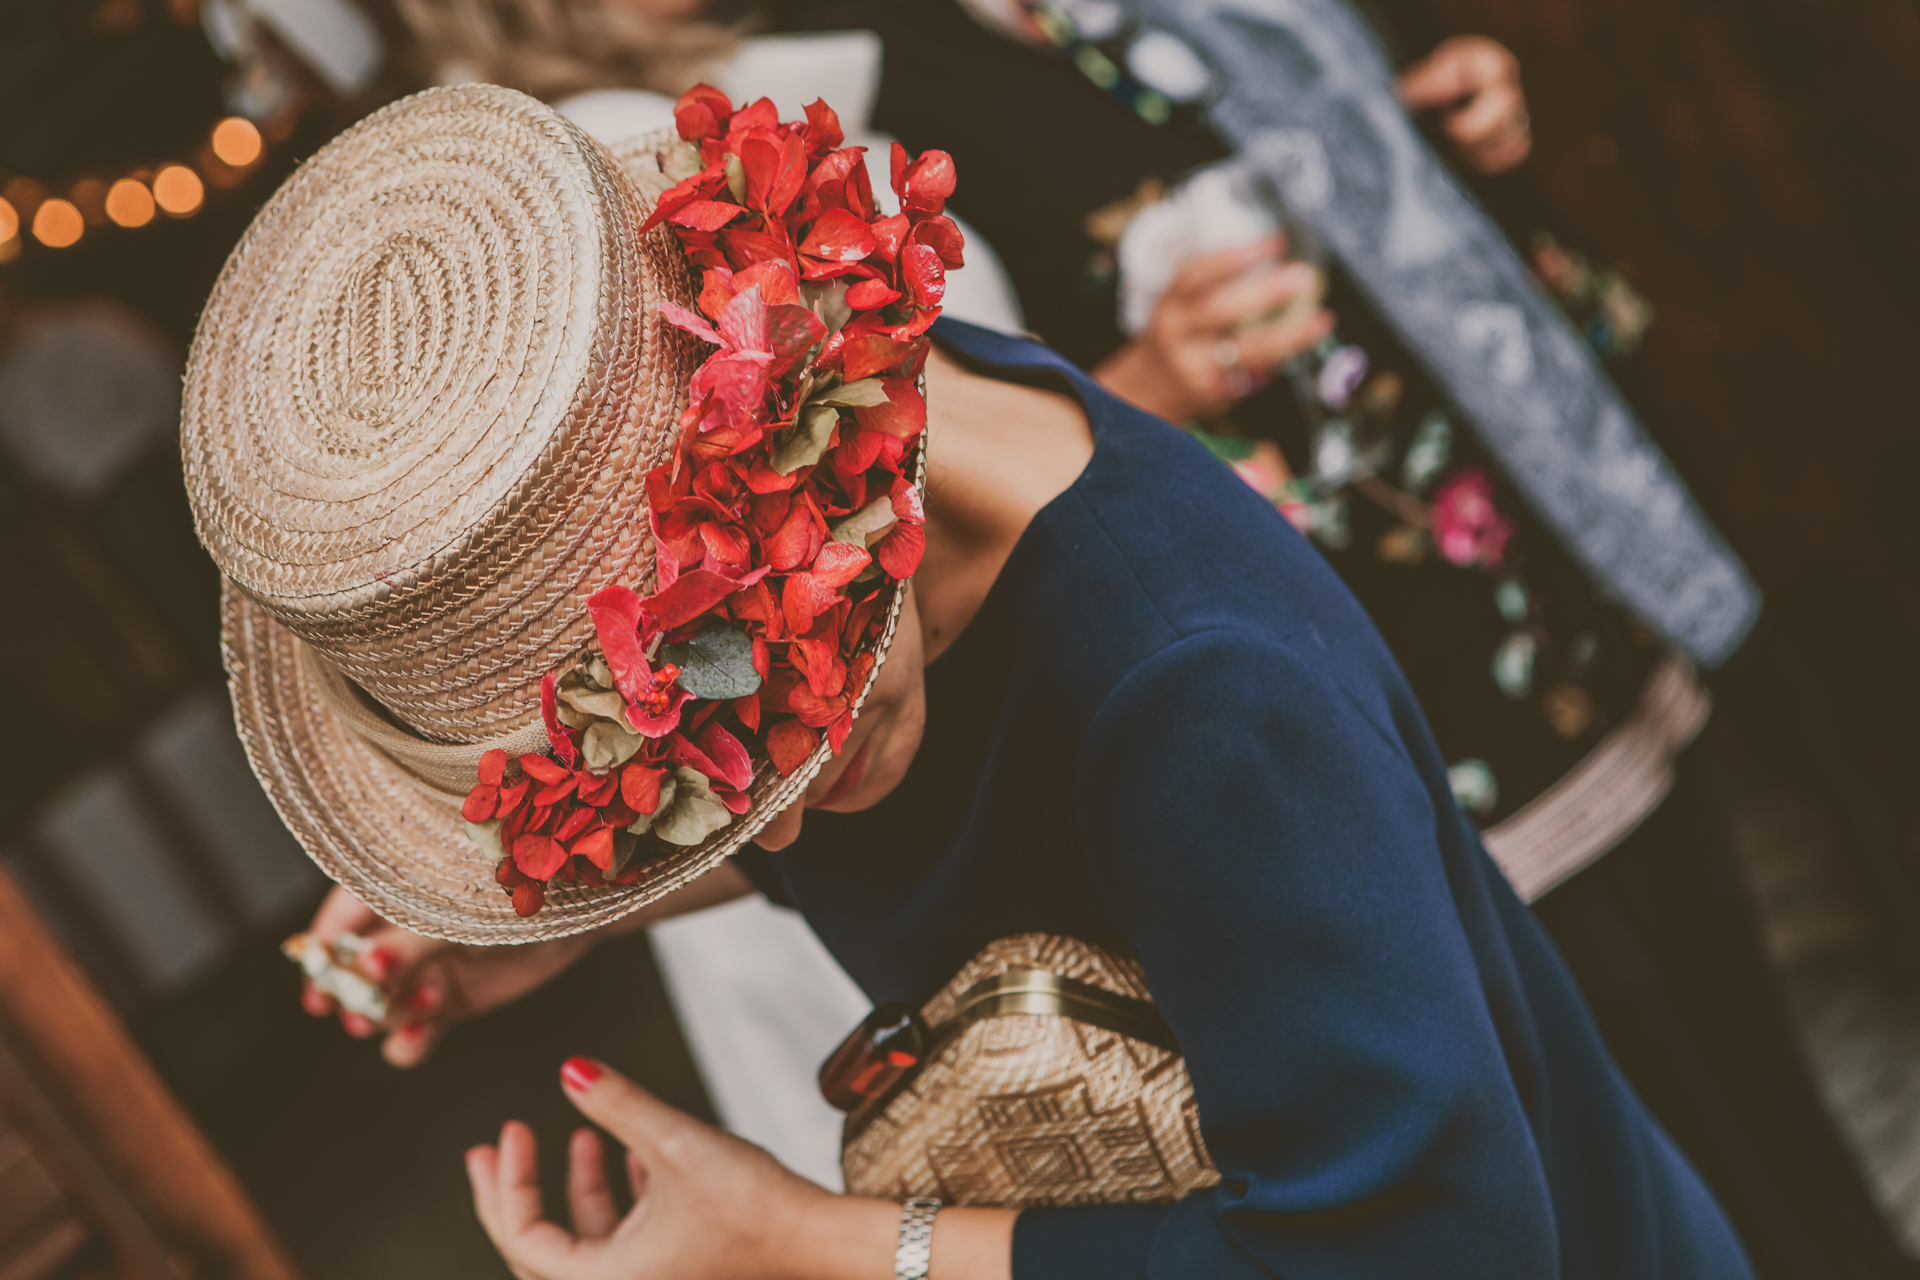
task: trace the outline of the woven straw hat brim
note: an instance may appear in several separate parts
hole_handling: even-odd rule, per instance
[[[460,808],[478,750],[431,743],[400,730],[346,680],[365,677],[322,654],[229,579],[223,593],[223,649],[239,732],[254,771],[286,825],[321,869],[385,919],[419,933],[457,943],[491,945],[531,943],[591,931],[624,917],[710,871],[798,798],[832,755],[824,739],[804,765],[785,778],[765,760],[757,768],[748,812],[698,845],[643,863],[644,879],[632,886],[600,889],[554,884],[540,913],[523,920],[496,882],[493,858],[466,838]],[[903,582],[896,588],[877,643],[875,668],[855,703],[855,714],[870,693],[898,625],[907,589]],[[661,140],[646,137],[610,149],[615,168],[632,187],[625,194],[646,207],[652,202],[623,166],[635,163]],[[633,527],[646,528],[639,477],[658,458],[629,461],[639,472],[614,488]],[[544,735],[523,717],[491,741],[516,743],[520,751],[540,750]],[[462,762],[452,767],[420,767],[435,751]],[[406,766],[377,743],[396,746],[396,735],[405,737]],[[384,660],[394,665],[412,660],[409,654],[388,652]],[[924,487],[924,467],[916,456],[916,482]],[[598,148],[581,133],[573,141]]]

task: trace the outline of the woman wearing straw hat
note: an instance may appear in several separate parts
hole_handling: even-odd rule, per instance
[[[762,885],[795,905],[875,1000],[926,1006],[1008,938],[1102,960],[1051,989],[1090,1009],[1073,1041],[1121,1076],[1156,1078],[1131,1106],[1060,1124],[1062,1102],[994,1098],[1021,1141],[936,1153],[949,1173],[911,1199],[829,1194],[590,1061],[565,1064],[567,1096],[625,1145],[635,1207],[619,1215],[590,1132],[571,1144],[570,1230],[545,1217],[532,1134],[519,1124],[467,1157],[480,1217],[520,1276],[1532,1276],[1747,1277],[1746,1261],[1709,1194],[1621,1082],[1558,959],[1460,815],[1417,706],[1359,607],[1279,515],[1175,430],[1117,401],[1037,344],[935,319],[944,265],[962,257],[941,211],[955,176],[941,153],[893,159],[902,213],[882,219],[825,106],[791,125],[697,88],[675,113],[679,132],[605,152],[552,111],[507,90],[463,86],[406,99],[328,145],[262,210],[202,318],[183,409],[185,466],[201,534],[227,577],[226,653],[243,740],[279,810],[321,866],[370,909],[353,933],[388,949],[378,991],[340,981],[340,947],[322,943],[311,971],[416,1039],[551,977],[595,937]],[[1179,1194],[1075,1195],[1099,1160],[1106,1189],[1178,1172]],[[1052,1188],[1040,1198],[973,1194],[1010,1168]],[[1177,1077],[1173,1131],[1147,1099]]]

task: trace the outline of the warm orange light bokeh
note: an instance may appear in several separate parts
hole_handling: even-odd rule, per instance
[[[155,216],[155,203],[152,195],[144,184],[134,179],[121,179],[112,185],[106,196],[105,207],[108,217],[119,226],[130,228],[144,226]]]
[[[243,168],[254,163],[261,154],[263,146],[261,135],[252,123],[242,117],[229,117],[219,122],[211,134],[212,151],[223,163],[236,168]]]
[[[204,187],[198,175],[184,165],[165,166],[155,176],[152,187],[154,200],[163,211],[183,218],[197,211],[204,197]]]
[[[12,204],[3,198],[0,198],[0,244],[12,240],[19,230],[19,216]]]
[[[32,230],[36,239],[51,248],[64,248],[76,243],[83,235],[85,227],[84,220],[78,208],[67,200],[55,198],[44,201],[35,213]]]

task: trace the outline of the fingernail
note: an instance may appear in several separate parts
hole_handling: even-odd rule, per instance
[[[420,1013],[430,1013],[439,1007],[441,996],[434,988],[418,987],[407,995],[404,1006],[410,1011]]]
[[[582,1057],[572,1057],[562,1065],[561,1074],[564,1084],[570,1089],[577,1092],[583,1092],[592,1088],[605,1074],[605,1068],[600,1064],[590,1059]]]
[[[360,962],[360,966],[368,975],[378,981],[385,981],[399,966],[400,958],[397,952],[385,947],[375,947],[364,955]]]
[[[355,1038],[365,1038],[373,1034],[375,1028],[373,1023],[367,1018],[358,1014],[348,1013],[342,1015],[342,1024],[347,1033]]]
[[[410,1022],[402,1025],[398,1030],[399,1035],[410,1040],[419,1038],[424,1035],[427,1029],[426,1024],[417,1022]]]

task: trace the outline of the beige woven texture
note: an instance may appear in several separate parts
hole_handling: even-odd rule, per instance
[[[465,838],[458,809],[483,749],[540,750],[539,682],[585,657],[593,637],[585,597],[614,582],[648,594],[656,583],[643,476],[669,453],[691,374],[708,350],[659,318],[662,301],[692,305],[692,274],[670,231],[639,235],[658,182],[657,136],[607,151],[536,99],[494,86],[462,86],[422,92],[376,113],[322,149],[265,206],[225,267],[196,332],[183,405],[183,460],[199,533],[226,578],[224,647],[242,742],[283,819],[322,869],[391,921],[436,937],[475,943],[524,943],[600,927],[711,869],[803,790],[828,757],[825,745],[791,778],[761,765],[749,813],[699,846],[660,858],[638,886],[607,890],[554,886],[540,915],[522,921],[492,878],[492,862]],[[893,600],[881,652],[896,626],[905,588]]]
[[[842,1157],[846,1188],[852,1194],[897,1200],[924,1195],[959,1205],[1021,1208],[1170,1202],[1220,1181],[1202,1139],[1190,1080],[1181,1055],[1065,1016],[1019,1014],[985,1018],[952,1039],[878,1115],[851,1117]],[[959,996],[981,981],[1015,968],[1044,970],[1135,999],[1151,999],[1139,964],[1075,939],[1028,933],[998,940],[979,953],[923,1010],[930,1027],[951,1020]]]

